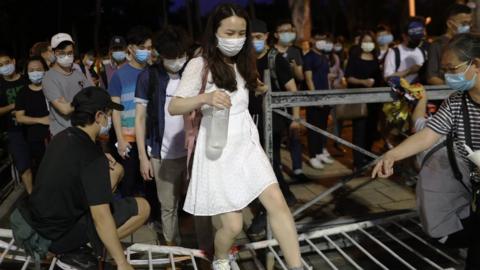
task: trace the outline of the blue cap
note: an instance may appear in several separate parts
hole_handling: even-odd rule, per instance
[[[412,21],[408,26],[408,30],[407,32],[410,38],[411,37],[413,39],[420,39],[424,38],[425,34],[425,26],[422,22],[416,21]]]

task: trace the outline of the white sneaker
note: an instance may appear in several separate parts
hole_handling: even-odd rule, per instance
[[[320,169],[324,169],[324,166],[321,161],[316,158],[311,158],[309,161],[310,165],[315,169],[322,170]]]
[[[326,164],[333,164],[334,162],[334,161],[331,157],[326,155],[327,154],[318,154],[317,156],[316,154],[316,159]]]
[[[231,270],[230,264],[230,260],[228,259],[216,259],[218,260],[214,260],[212,264],[213,270]]]
[[[326,148],[324,148],[322,154],[328,157],[331,157],[331,155]]]

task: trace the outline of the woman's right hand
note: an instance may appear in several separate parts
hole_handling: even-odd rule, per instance
[[[373,87],[374,83],[375,85],[375,80],[373,78],[369,78],[369,79],[362,80],[364,81],[364,86],[368,88]]]
[[[395,160],[388,151],[378,162],[374,168],[372,172],[372,178],[376,178],[377,176],[381,178],[387,178],[394,174],[393,166],[395,161]]]
[[[230,108],[232,106],[230,97],[226,91],[219,90],[215,90],[215,91],[208,93],[204,94],[206,95],[206,104],[213,106],[220,109]]]

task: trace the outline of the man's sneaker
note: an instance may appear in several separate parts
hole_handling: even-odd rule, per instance
[[[83,247],[78,250],[73,252],[57,255],[57,264],[61,269],[68,270],[98,270],[98,260],[93,254],[92,250],[87,247]]]
[[[334,162],[334,161],[328,153],[328,155],[326,154],[318,154],[317,156],[316,154],[316,159],[323,163],[328,164],[333,164]]]
[[[214,260],[212,264],[213,270],[231,270],[230,264],[230,260],[228,259],[216,259],[218,260]]]
[[[266,234],[266,227],[267,221],[266,212],[262,211],[254,217],[250,226],[247,230],[247,235],[255,241],[257,241],[264,238]]]
[[[310,178],[306,176],[303,172],[299,172],[301,173],[294,173],[293,177],[296,182],[301,183],[310,182],[311,180]]]
[[[309,164],[310,164],[312,168],[320,170],[325,168],[324,167],[324,166],[320,160],[316,158],[312,158],[309,160]]]

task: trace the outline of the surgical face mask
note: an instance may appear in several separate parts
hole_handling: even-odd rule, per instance
[[[148,49],[143,50],[139,49],[136,49],[135,52],[135,57],[136,61],[142,64],[146,63],[149,59],[151,54],[151,50],[146,50]]]
[[[372,42],[362,42],[361,45],[362,50],[367,53],[369,53],[373,51],[375,47],[375,44]]]
[[[105,60],[102,60],[102,64],[105,66],[111,64],[111,60],[107,59],[103,59]]]
[[[224,38],[220,37],[217,35],[218,44],[217,45],[218,48],[222,53],[223,54],[228,57],[232,57],[238,54],[241,50],[246,40],[246,37],[238,38]]]
[[[54,63],[56,60],[56,58],[54,54],[50,54],[50,57],[49,55],[48,59],[50,63]]]
[[[108,117],[107,126],[101,126],[101,127],[99,135],[108,135],[112,125],[112,121],[111,117]]]
[[[65,67],[71,67],[73,63],[74,59],[73,55],[63,55],[65,56],[60,56],[57,58],[57,62],[60,66]]]
[[[469,33],[470,31],[470,25],[461,25],[457,27],[457,34]]]
[[[183,67],[187,61],[187,57],[185,55],[185,57],[174,59],[163,59],[163,64],[165,68],[174,73],[176,73],[180,71]]]
[[[336,44],[334,47],[334,51],[338,53],[339,51],[340,53],[343,49],[343,46],[340,44]]]
[[[393,36],[392,34],[389,34],[385,35],[381,35],[377,37],[377,43],[381,46],[387,45],[392,43],[393,41]]]
[[[255,49],[256,53],[262,53],[264,51],[265,47],[265,40],[259,39],[258,40],[254,40],[253,42]]]
[[[323,51],[325,49],[326,45],[326,41],[324,40],[318,40],[320,41],[316,41],[315,44],[316,49],[319,49],[317,50]]]
[[[124,61],[126,58],[126,52],[124,51],[115,51],[113,52],[112,53],[112,57],[115,61],[120,62]]]
[[[333,46],[333,43],[329,42],[327,42],[324,47],[323,51],[327,53],[328,53],[332,52],[334,44]]]
[[[86,65],[89,67],[93,65],[94,63],[94,61],[90,59],[86,60]]]
[[[0,75],[7,76],[8,76],[12,75],[15,71],[15,65],[12,63],[5,65],[1,67],[0,68]]]
[[[39,84],[41,83],[45,73],[44,71],[34,71],[32,72],[28,72],[28,76],[30,80],[33,84]]]
[[[284,32],[279,34],[279,39],[280,43],[284,45],[288,45],[296,39],[296,33],[294,32]]]
[[[471,80],[467,80],[465,76],[466,73],[471,66],[472,65],[471,61],[467,68],[464,72],[455,74],[456,73],[446,73],[445,76],[445,80],[447,85],[452,89],[458,91],[468,91],[473,88],[476,82],[477,78],[477,74],[475,74],[473,78]]]

